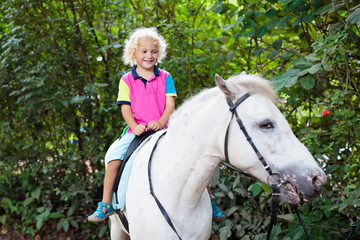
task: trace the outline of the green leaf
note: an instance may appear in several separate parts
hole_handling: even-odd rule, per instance
[[[253,56],[260,56],[263,52],[264,49],[262,47],[255,49],[253,52]]]
[[[67,232],[68,232],[69,228],[69,220],[68,219],[64,219],[63,226],[64,231]]]
[[[247,37],[251,37],[255,34],[255,30],[254,29],[250,31],[245,33],[246,38]]]
[[[236,20],[234,25],[236,26],[240,24],[242,21],[243,23],[243,21],[245,17],[243,16],[241,16],[236,19],[238,20]]]
[[[217,186],[219,186],[219,188],[225,192],[228,192],[228,188],[226,187],[227,186],[222,183],[221,183]]]
[[[100,229],[99,233],[99,237],[103,237],[108,230],[108,226],[106,224]]]
[[[271,191],[270,187],[266,184],[264,183],[260,183],[263,190],[267,192],[270,192]]]
[[[39,186],[37,189],[32,192],[31,191],[31,196],[35,199],[39,200],[39,198],[41,193],[41,189]]]
[[[305,69],[309,68],[314,65],[314,63],[305,58],[301,57],[296,57],[298,58],[294,58],[292,61],[293,66],[301,69]]]
[[[273,8],[271,8],[267,10],[265,14],[267,18],[274,19],[276,16],[277,11]]]
[[[289,15],[281,19],[278,25],[279,29],[284,29],[289,25],[291,18],[291,16]]]
[[[324,212],[325,215],[328,219],[331,215],[331,209],[325,209]]]
[[[344,202],[345,203],[340,204],[339,208],[339,212],[342,212],[347,206],[348,208],[348,203]]]
[[[37,230],[41,229],[41,228],[43,224],[43,219],[41,219],[37,221],[36,224],[36,228]]]
[[[0,218],[0,223],[3,225],[5,225],[7,216],[4,214],[5,215],[1,215]]]
[[[70,222],[70,225],[77,229],[79,228],[79,224],[74,220],[72,219],[68,222]]]
[[[235,56],[233,51],[229,51],[226,58],[227,61],[230,62],[234,59]]]
[[[232,206],[231,208],[226,210],[226,215],[229,216],[241,208],[238,206]]]
[[[294,216],[291,214],[284,214],[282,215],[278,215],[278,218],[287,220],[288,221],[293,221],[294,220]]]
[[[286,87],[290,88],[291,87],[295,85],[298,80],[298,77],[296,76],[292,76],[294,77],[289,77],[287,80],[287,82],[285,86]]]
[[[310,61],[313,62],[319,61],[321,59],[314,53],[310,53],[312,54],[307,55],[305,58]]]
[[[290,69],[286,70],[286,71],[283,75],[287,77],[290,77],[297,76],[297,74],[301,71],[298,69]]]
[[[222,32],[224,32],[230,29],[235,25],[232,24],[227,24],[229,25],[225,25],[222,29]]]
[[[267,23],[266,24],[267,29],[270,30],[274,29],[278,24],[279,24],[280,20],[276,18],[272,20]]]
[[[250,9],[251,10],[246,11],[245,14],[246,17],[251,17],[254,12],[254,11]]]
[[[244,29],[249,28],[253,28],[257,26],[256,22],[253,20],[249,18],[245,18],[244,21]]]
[[[287,77],[282,75],[278,76],[275,76],[275,77],[271,79],[271,81],[274,87],[275,91],[280,91],[286,84]]]
[[[262,189],[260,185],[260,184],[257,183],[252,185],[249,187],[249,190],[251,190],[254,197],[255,197],[261,193]]]
[[[312,89],[315,85],[316,78],[311,74],[307,74],[304,76],[300,77],[300,83],[303,88],[307,90],[308,90]]]
[[[75,205],[72,205],[69,209],[67,213],[67,217],[68,217],[72,216],[75,211],[77,207],[76,203]]]
[[[64,219],[60,219],[59,223],[57,225],[57,231],[59,231],[63,226]]]
[[[292,0],[292,1],[288,3],[287,8],[289,10],[293,10],[297,8],[302,2],[302,0]]]
[[[220,240],[224,240],[228,239],[231,235],[231,226],[226,225],[226,226],[221,227],[219,230],[219,238]]]
[[[350,23],[357,24],[359,27],[360,21],[360,8],[357,8],[356,10],[349,15],[346,19],[346,21]]]
[[[272,45],[275,50],[280,50],[280,49],[282,45],[282,40],[278,39],[279,40],[275,40],[272,44]]]
[[[292,25],[292,27],[298,26],[303,20],[304,18],[305,15],[306,17],[306,13],[302,13],[296,20]]]
[[[321,63],[322,66],[325,71],[332,71],[333,69],[332,65],[329,63],[327,58],[324,58]]]
[[[258,38],[262,38],[267,32],[268,30],[266,26],[266,25],[262,26],[257,30],[257,36]]]
[[[319,63],[315,65],[310,68],[309,71],[310,74],[314,74],[318,72],[321,68],[321,63]]]
[[[24,202],[23,203],[24,206],[26,206],[33,202],[34,200],[34,198],[26,198]]]
[[[304,232],[304,230],[301,226],[297,226],[296,228],[292,230],[289,234],[291,236],[291,240],[295,240],[300,239]]]
[[[228,194],[229,198],[233,200],[234,199],[234,195],[233,192],[229,191]]]
[[[287,52],[284,52],[284,53],[280,55],[280,58],[285,61],[288,61],[289,60],[291,56],[289,52],[285,51]]]
[[[304,17],[304,22],[307,23],[311,22],[315,17],[316,16],[316,12],[314,11],[313,10],[310,14]]]
[[[297,76],[300,77],[305,75],[309,73],[309,69],[306,69],[304,70],[300,72],[299,72]]]
[[[65,217],[65,215],[59,212],[54,212],[50,214],[49,217],[50,218],[61,218]]]
[[[271,59],[275,58],[278,54],[278,51],[274,49],[275,50],[270,51],[266,56],[266,58]]]
[[[258,19],[262,17],[263,13],[260,9],[259,11],[255,11],[254,14],[253,13],[255,19]]]

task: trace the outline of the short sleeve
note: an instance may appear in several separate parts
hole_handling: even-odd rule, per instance
[[[169,73],[168,76],[167,75],[165,82],[166,80],[166,96],[170,96],[177,97],[177,95],[173,80],[171,75]]]
[[[119,89],[117,101],[117,105],[128,104],[129,106],[131,102],[130,99],[130,92],[129,87],[123,79],[121,79],[119,83]]]

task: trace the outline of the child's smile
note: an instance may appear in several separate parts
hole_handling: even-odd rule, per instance
[[[159,52],[158,50],[158,46],[154,41],[153,39],[149,38],[145,38],[143,39],[139,39],[138,49],[137,49],[135,53],[135,57],[139,70],[149,70],[153,71],[154,66],[157,62]]]

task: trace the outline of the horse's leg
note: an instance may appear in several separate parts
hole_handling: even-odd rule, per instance
[[[122,228],[118,225],[121,224],[119,219],[117,216],[113,215],[114,216],[110,216],[111,221],[111,225],[110,229],[111,233],[111,240],[130,240],[130,238],[128,234],[122,230]]]

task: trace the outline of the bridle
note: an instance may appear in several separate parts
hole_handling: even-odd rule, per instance
[[[229,109],[232,115],[230,120],[225,134],[224,149],[225,161],[222,162],[223,164],[240,173],[247,176],[251,177],[255,179],[253,176],[248,173],[242,171],[231,165],[229,158],[228,149],[228,141],[230,129],[231,124],[234,117],[235,116],[237,122],[244,135],[256,154],[259,160],[262,164],[264,168],[269,174],[267,181],[271,188],[272,200],[270,214],[271,217],[266,240],[270,239],[271,232],[273,227],[276,222],[277,218],[278,208],[280,193],[279,189],[281,185],[289,182],[282,178],[281,173],[273,172],[271,168],[267,163],[262,155],[258,150],[252,140],[245,127],[236,110],[237,107],[249,97],[252,95],[249,92],[241,96],[234,104],[232,99],[228,97],[226,98]],[[151,163],[153,155],[161,138],[165,137],[166,131],[160,135],[155,144],[150,156],[148,164],[148,177],[150,188],[150,192],[158,206],[162,214],[169,225],[173,230],[179,239],[181,240],[181,238],[170,218],[165,209],[159,200],[154,192],[151,175]],[[304,224],[297,206],[292,206],[296,212],[302,226],[309,239],[312,239],[306,228]],[[349,240],[355,230],[356,225],[352,225],[352,230],[346,239]]]
[[[273,226],[276,222],[277,216],[279,199],[280,195],[279,187],[286,182],[282,178],[280,174],[273,172],[269,165],[267,163],[262,155],[258,150],[247,131],[245,127],[236,110],[236,108],[248,98],[252,95],[249,92],[241,96],[234,104],[232,99],[228,97],[226,99],[229,106],[229,110],[232,114],[225,134],[224,149],[225,160],[223,163],[227,166],[247,176],[255,178],[248,173],[242,171],[231,165],[229,158],[228,149],[228,141],[231,123],[234,116],[241,130],[262,164],[264,168],[268,173],[269,175],[267,179],[268,183],[271,187],[272,196],[271,213],[271,218],[269,227],[267,235],[267,239],[269,239]]]
[[[264,168],[268,173],[269,175],[267,179],[268,184],[271,186],[272,200],[270,214],[271,218],[267,235],[267,240],[269,239],[273,226],[276,222],[277,216],[279,199],[280,195],[279,187],[283,184],[289,182],[282,178],[281,174],[272,171],[270,167],[267,163],[262,155],[258,150],[252,140],[245,127],[236,110],[237,107],[249,97],[252,95],[249,92],[241,96],[234,104],[232,99],[226,96],[227,103],[229,106],[229,110],[232,114],[231,118],[229,123],[225,134],[224,149],[225,161],[221,162],[228,167],[244,175],[251,177],[255,179],[253,176],[248,173],[242,171],[231,165],[229,158],[228,151],[228,142],[230,126],[235,115],[236,121],[237,122],[244,135],[256,154],[259,160],[262,164]],[[292,205],[298,217],[303,228],[309,239],[313,239],[307,230],[296,205]],[[346,240],[350,239],[356,228],[356,223],[351,226],[352,230],[347,237]]]

